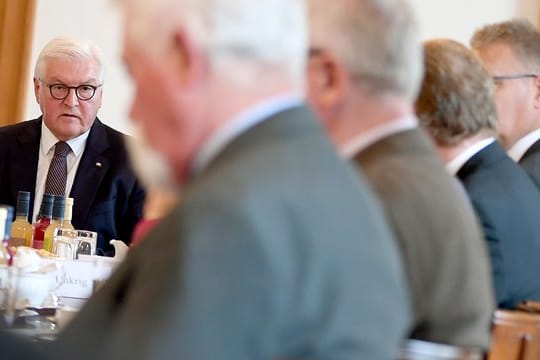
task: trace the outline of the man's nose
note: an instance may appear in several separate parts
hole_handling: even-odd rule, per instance
[[[69,106],[76,106],[79,104],[79,100],[76,94],[76,89],[74,89],[70,88],[69,90],[68,88],[68,93],[65,99],[64,98],[64,103]]]

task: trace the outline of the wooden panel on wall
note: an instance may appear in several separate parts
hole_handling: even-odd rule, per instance
[[[22,120],[24,109],[27,84],[26,84],[30,58],[31,54],[36,2],[36,0],[0,0],[0,125],[4,125],[13,123]]]

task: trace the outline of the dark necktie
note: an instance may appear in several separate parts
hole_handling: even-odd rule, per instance
[[[70,150],[69,146],[66,142],[60,141],[56,143],[54,155],[49,167],[45,188],[45,193],[55,195],[65,195],[65,191],[67,175],[67,156]]]

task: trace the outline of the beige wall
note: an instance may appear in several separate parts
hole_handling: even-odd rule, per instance
[[[73,36],[94,41],[104,50],[106,68],[103,103],[102,107],[98,115],[104,122],[121,131],[130,132],[130,125],[127,119],[127,112],[131,91],[129,81],[120,60],[120,18],[112,0],[38,0],[33,48],[31,61],[32,67],[28,81],[28,95],[26,103],[25,120],[41,115],[33,94],[31,77],[33,73],[33,65],[41,48],[53,37],[63,35]]]
[[[450,1],[446,0],[409,0],[416,10],[421,26],[424,38],[441,37],[449,37],[462,42],[467,43],[474,30],[487,23],[504,20],[510,17],[518,16],[527,18],[537,24],[539,8],[538,0],[454,0]]]
[[[119,60],[120,49],[119,16],[111,4],[113,0],[38,0],[32,59],[33,65],[38,52],[50,38],[60,35],[70,35],[93,40],[104,49],[107,69],[103,104],[100,114],[101,119],[108,124],[122,131],[130,133],[130,126],[127,115],[131,90],[129,81]],[[537,22],[539,6],[536,0],[410,0],[417,12],[424,38],[439,37],[449,37],[466,43],[474,29],[486,23],[500,20],[517,15],[526,17]],[[31,84],[31,78],[28,78],[28,96],[25,115],[25,119],[36,117],[40,113],[34,99]]]

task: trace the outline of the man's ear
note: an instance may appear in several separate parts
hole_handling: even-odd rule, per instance
[[[33,78],[34,89],[34,93],[36,100],[36,101],[39,105],[39,90],[41,85],[39,79],[35,78]]]
[[[180,28],[174,31],[173,36],[171,55],[171,64],[177,80],[184,86],[188,86],[193,84],[203,76],[207,67],[207,57],[203,49],[195,44],[188,32],[184,28]]]
[[[317,51],[309,56],[307,69],[308,97],[311,104],[315,109],[318,112],[324,117],[334,113],[336,109],[341,107],[345,99],[348,89],[349,84],[347,71],[340,61],[333,55],[325,51]]]

